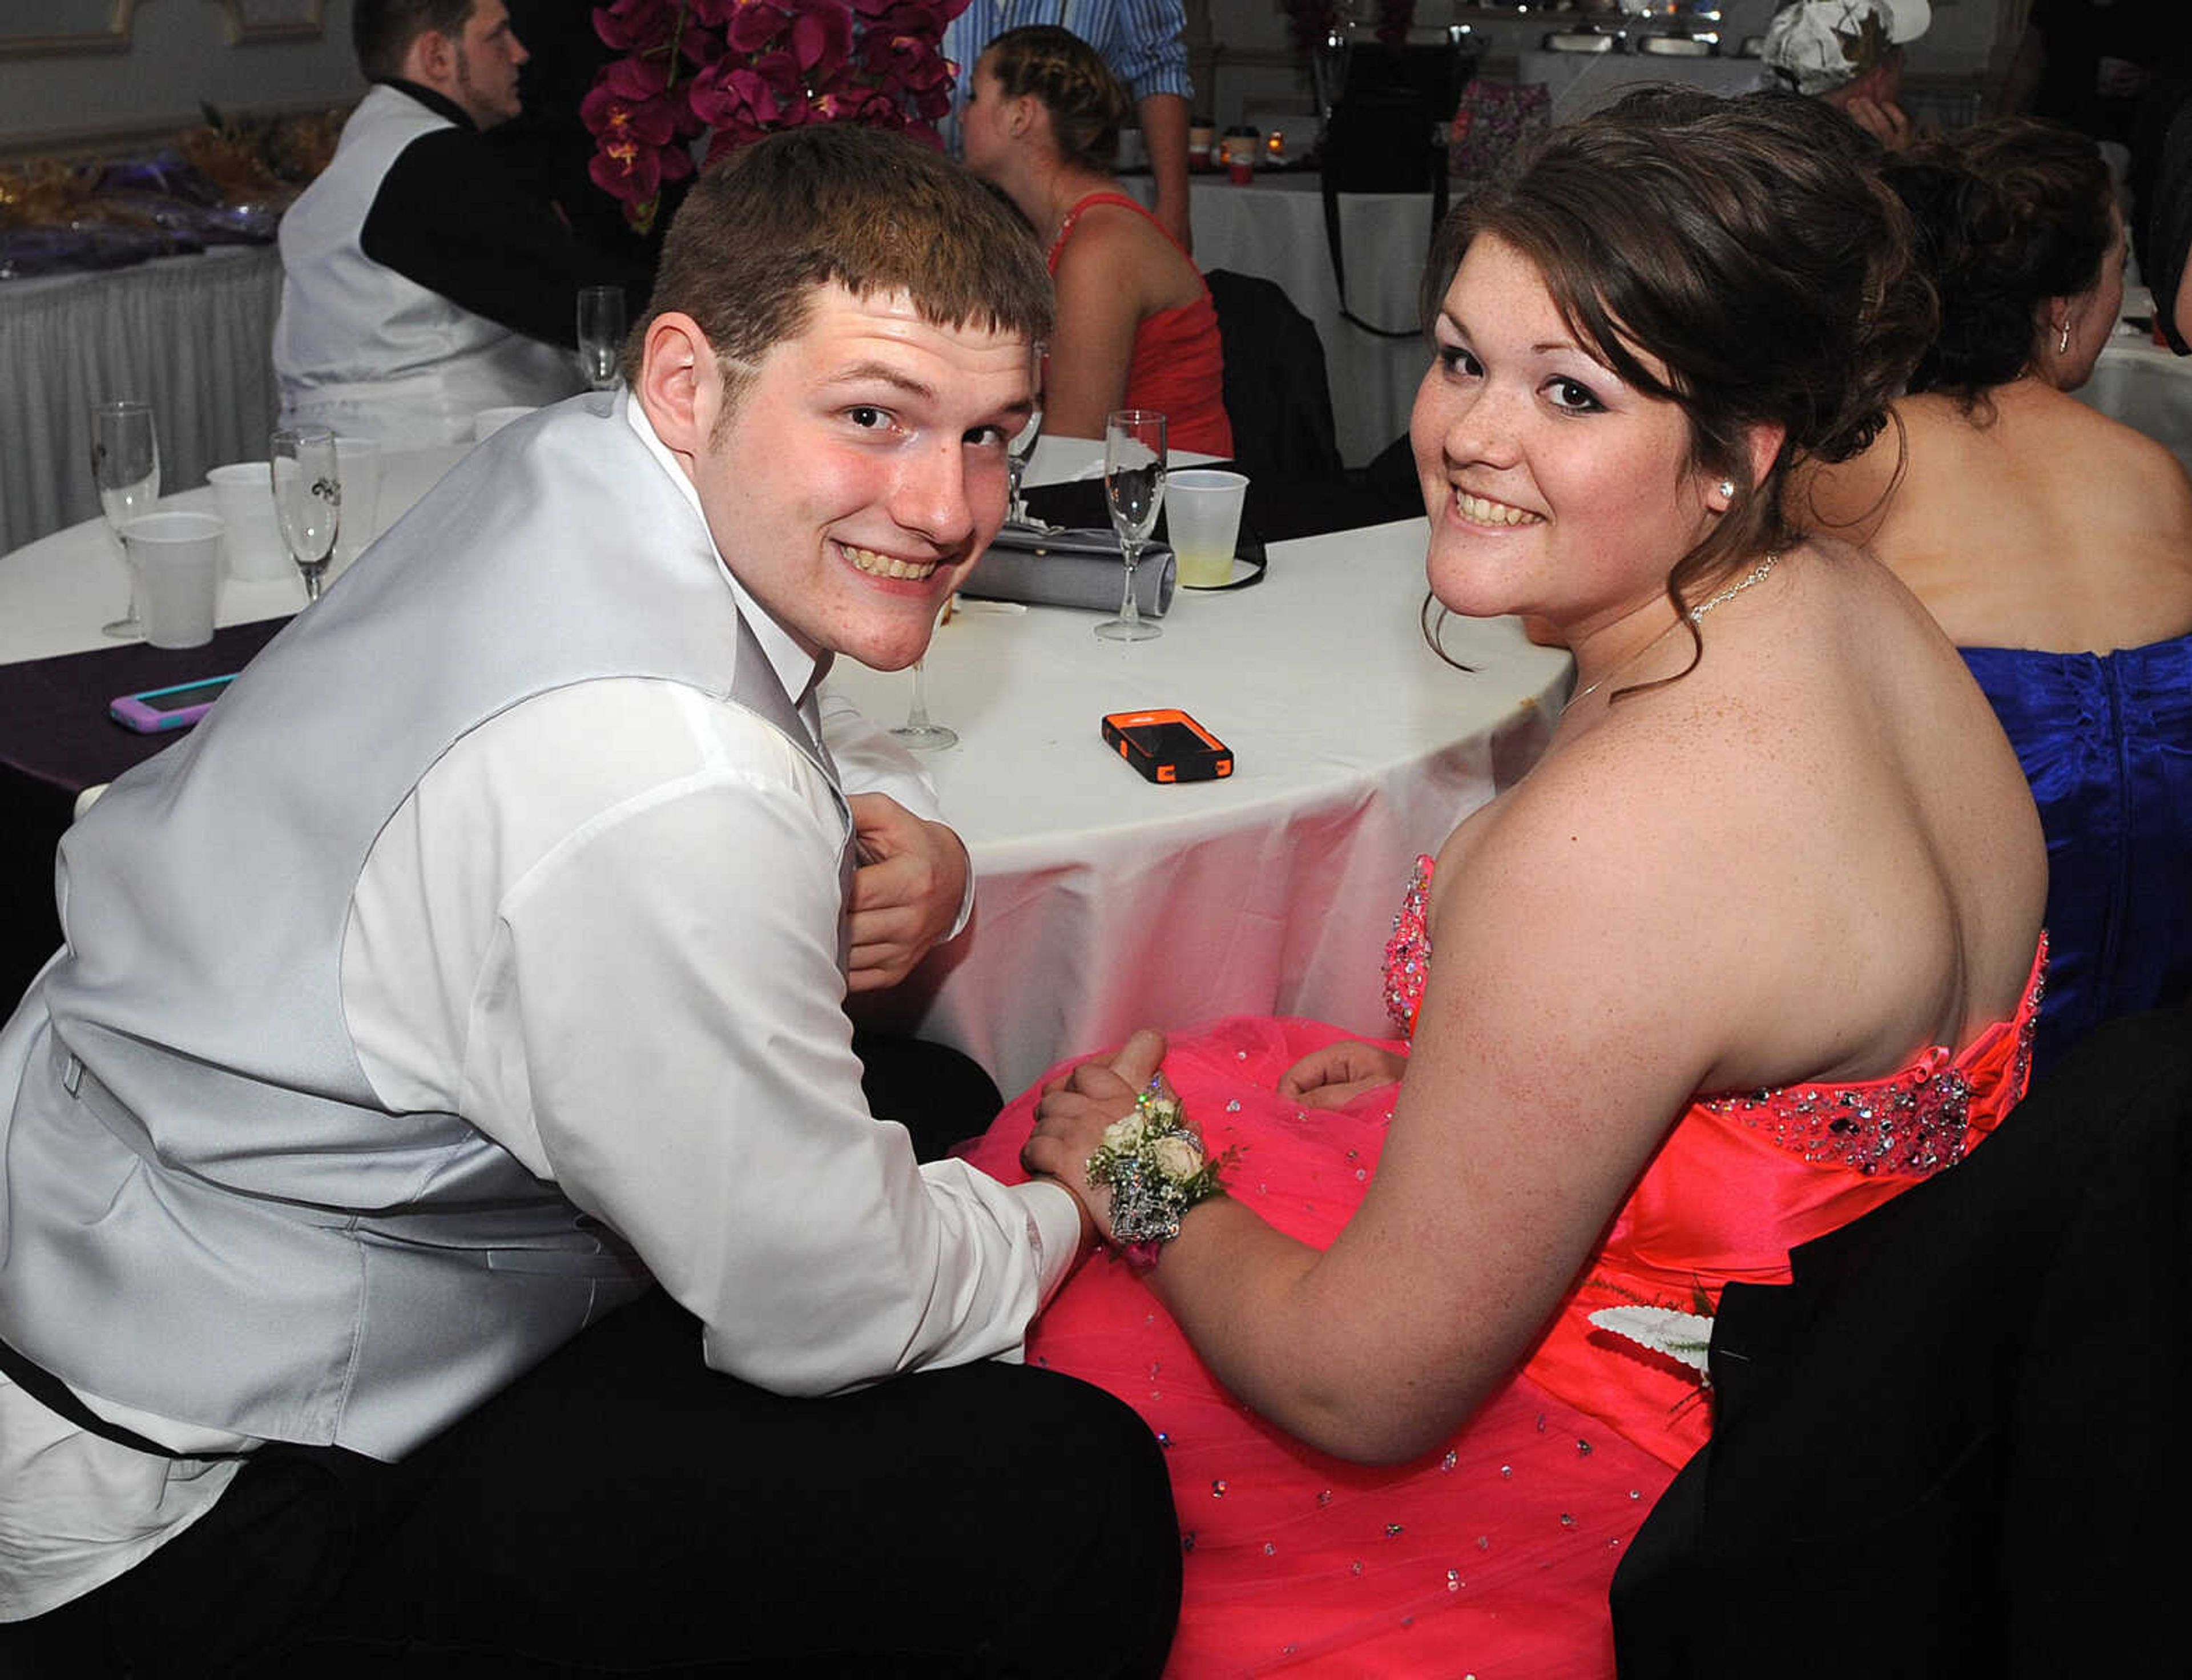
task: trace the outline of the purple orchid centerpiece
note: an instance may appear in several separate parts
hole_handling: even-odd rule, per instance
[[[625,54],[606,66],[581,106],[581,117],[598,145],[589,170],[595,183],[624,205],[626,220],[642,233],[652,228],[664,186],[694,173],[693,141],[710,134],[707,160],[773,131],[812,123],[851,121],[899,130],[938,144],[936,124],[950,109],[956,69],[941,54],[942,31],[968,0],[615,0],[594,10],[595,30],[605,44]]]

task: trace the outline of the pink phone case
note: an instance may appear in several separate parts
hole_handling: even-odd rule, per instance
[[[144,734],[168,732],[189,728],[205,715],[234,677],[232,674],[123,695],[110,702],[110,716],[128,729]],[[170,709],[154,704],[166,696],[180,695],[211,688],[215,690],[194,703]]]

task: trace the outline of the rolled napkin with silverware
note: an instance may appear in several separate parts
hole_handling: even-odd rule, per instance
[[[1118,539],[1110,530],[1038,529],[1009,525],[1002,529],[961,586],[961,593],[973,597],[1107,613],[1119,611],[1124,587],[1123,560]],[[1175,588],[1176,560],[1170,546],[1152,542],[1143,549],[1135,574],[1138,609],[1145,616],[1159,617],[1167,610]]]

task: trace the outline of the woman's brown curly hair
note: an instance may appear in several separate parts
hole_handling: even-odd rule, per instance
[[[1934,296],[1914,263],[1910,217],[1880,178],[1877,148],[1852,123],[1819,101],[1775,92],[1728,99],[1670,87],[1642,90],[1578,123],[1554,130],[1511,174],[1458,206],[1440,231],[1425,277],[1423,309],[1427,328],[1472,240],[1493,235],[1531,260],[1577,340],[1633,388],[1680,404],[1689,421],[1693,465],[1737,487],[1729,511],[1670,569],[1665,590],[1693,638],[1693,669],[1703,644],[1688,609],[1756,560],[1801,538],[1784,506],[1791,467],[1801,460],[1846,460],[1871,443],[1935,329]],[[1767,471],[1754,481],[1744,434],[1760,425],[1782,427],[1785,439]]]
[[[1013,29],[996,36],[979,61],[996,81],[1005,98],[1034,95],[1048,112],[1059,151],[1066,162],[1099,173],[1110,173],[1116,159],[1119,132],[1132,108],[1126,91],[1093,47],[1063,28],[1041,24]]]

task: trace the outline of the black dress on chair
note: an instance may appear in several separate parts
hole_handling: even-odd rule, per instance
[[[1622,1680],[1681,1677],[2145,1675],[2186,1671],[2180,1607],[2188,1554],[2184,1378],[2192,1336],[2185,1219],[2192,1180],[2192,1006],[2109,1022],[2089,1037],[1967,1161],[1835,1234],[1795,1249],[1790,1286],[1730,1286],[1712,1337],[1715,1433],[1655,1507],[1613,1580],[1613,1609]]]

